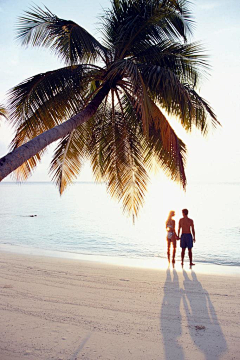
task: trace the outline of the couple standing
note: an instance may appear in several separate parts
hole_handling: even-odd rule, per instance
[[[170,261],[170,251],[171,243],[173,248],[172,261],[173,265],[175,262],[175,257],[177,241],[180,239],[180,247],[182,248],[181,257],[181,265],[183,266],[186,247],[188,250],[189,258],[190,262],[190,266],[196,265],[192,261],[192,252],[193,242],[195,242],[195,233],[194,224],[192,219],[188,218],[188,210],[183,208],[182,213],[183,217],[179,221],[178,231],[178,235],[176,234],[175,227],[175,220],[173,220],[175,213],[174,211],[170,211],[168,218],[166,222],[167,236],[167,253],[169,263]],[[181,237],[179,237],[181,231]]]

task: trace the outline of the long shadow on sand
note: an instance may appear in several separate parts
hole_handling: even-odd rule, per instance
[[[160,319],[164,345],[165,355],[165,360],[184,360],[184,355],[183,350],[181,346],[178,341],[178,339],[181,335],[182,331],[182,319],[180,311],[180,305],[182,294],[180,289],[178,276],[176,270],[173,269],[173,272],[171,276],[170,269],[168,269],[164,289],[164,296],[161,309],[161,315]]]
[[[164,289],[164,296],[161,309],[160,325],[163,338],[165,354],[165,360],[184,360],[186,354],[186,359],[190,359],[194,354],[194,349],[201,352],[204,356],[206,360],[219,360],[221,356],[227,349],[227,344],[218,321],[215,309],[211,301],[208,293],[202,286],[194,272],[191,272],[191,279],[186,271],[183,271],[183,288],[180,287],[178,275],[175,269],[171,272],[168,268]],[[184,323],[184,331],[190,334],[194,347],[191,346],[192,355],[187,353],[187,348],[183,342],[184,340],[181,311],[180,312],[181,299],[183,302],[184,313],[183,315],[185,319]],[[184,355],[184,348],[186,349]]]
[[[183,295],[183,303],[186,315],[190,335],[195,345],[204,355],[206,360],[218,360],[227,349],[227,344],[219,323],[216,312],[212,303],[208,292],[202,286],[197,277],[195,272],[191,271],[191,277],[190,279],[187,272],[183,271],[184,280],[183,284],[184,288]]]

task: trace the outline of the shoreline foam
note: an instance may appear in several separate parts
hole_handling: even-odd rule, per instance
[[[39,256],[54,258],[74,260],[95,262],[110,265],[122,266],[145,269],[154,269],[158,270],[165,269],[168,265],[167,260],[159,257],[145,258],[134,258],[115,256],[101,255],[83,254],[71,252],[61,251],[55,251],[21,246],[0,244],[0,251],[8,252],[16,254]],[[203,274],[230,275],[240,275],[240,267],[236,266],[218,265],[210,263],[202,263],[194,262],[197,264],[191,269]],[[187,253],[185,259],[184,269],[187,270],[189,269],[189,261]],[[176,261],[174,268],[177,270],[181,270],[182,269],[180,261]],[[172,263],[168,266],[172,267]]]

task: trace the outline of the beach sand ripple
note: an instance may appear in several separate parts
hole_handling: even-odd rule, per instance
[[[150,270],[107,265],[85,261],[67,260],[47,257],[27,256],[2,252],[0,256],[0,320],[0,360],[46,360],[50,359],[59,360],[97,360],[121,360],[158,360],[162,359],[173,360],[202,360],[239,359],[240,328],[239,323],[240,301],[239,276],[201,275],[193,271],[177,271],[172,269],[158,270]]]

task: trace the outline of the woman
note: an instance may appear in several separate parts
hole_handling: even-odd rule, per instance
[[[175,220],[173,220],[174,215],[175,217],[175,213],[174,211],[170,211],[168,218],[166,222],[167,236],[167,253],[169,263],[170,261],[170,248],[172,243],[173,251],[172,258],[172,262],[174,265],[175,261],[176,246],[177,236],[175,230]]]

